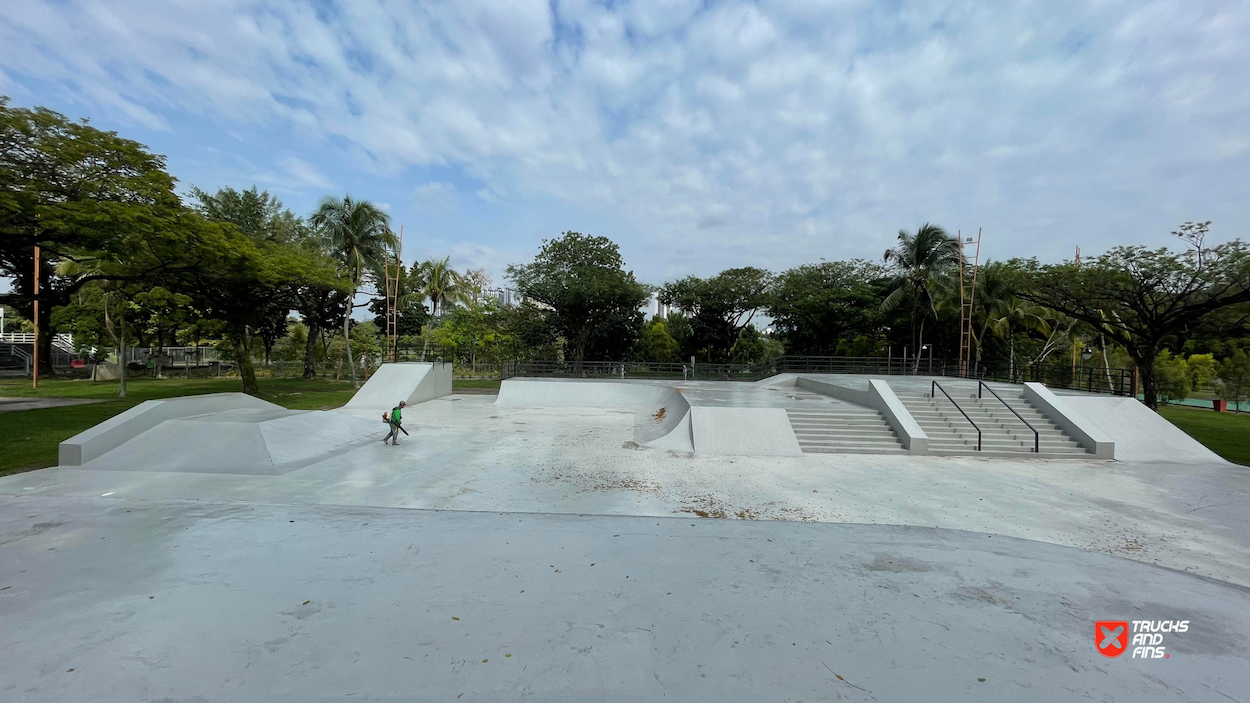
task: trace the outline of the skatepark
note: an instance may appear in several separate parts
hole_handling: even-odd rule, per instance
[[[1238,700],[1250,684],[1243,662],[1250,651],[1250,478],[1132,399],[950,378],[789,373],[757,382],[520,378],[503,381],[498,396],[452,394],[450,365],[386,363],[343,408],[295,412],[237,393],[146,402],[62,444],[60,466],[0,479],[0,647],[7,653],[2,697],[14,700],[340,700],[352,693],[362,700],[652,700],[761,700],[783,691],[790,700]],[[1168,659],[1105,658],[1091,643],[1095,620],[1190,620],[1189,632],[1168,639]],[[400,400],[408,401],[401,444],[384,446],[381,415]]]

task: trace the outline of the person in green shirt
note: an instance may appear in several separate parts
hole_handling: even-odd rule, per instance
[[[391,410],[389,417],[384,413],[383,418],[390,427],[390,432],[382,442],[386,443],[390,442],[393,447],[399,443],[399,434],[402,430],[402,410],[406,405],[405,401],[400,401],[398,405]],[[393,442],[389,441],[393,438]]]

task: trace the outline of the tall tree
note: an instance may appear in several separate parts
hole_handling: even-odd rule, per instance
[[[237,191],[229,187],[220,188],[216,193],[210,194],[197,187],[192,187],[192,196],[200,213],[209,220],[232,223],[250,237],[257,240],[264,239],[279,243],[293,243],[307,238],[311,234],[302,219],[289,210],[284,208],[282,202],[264,190],[260,192],[254,187],[244,191]]]
[[[398,239],[389,227],[389,216],[369,201],[357,200],[348,195],[340,199],[328,195],[320,201],[318,208],[310,220],[325,240],[327,246],[337,257],[348,274],[352,287],[353,302],[366,276],[382,268],[386,255],[398,247]],[[360,387],[350,345],[350,321],[353,303],[348,305],[343,320],[343,329],[347,358],[355,387]]]
[[[540,252],[531,264],[508,266],[508,277],[524,297],[549,308],[549,319],[564,338],[577,368],[589,357],[611,360],[622,359],[629,352],[638,336],[644,316],[641,309],[649,297],[649,287],[637,281],[632,272],[625,271],[618,247],[606,237],[585,235],[575,232],[565,232],[561,238],[544,241]]]
[[[903,230],[898,232],[898,244],[884,253],[884,262],[893,268],[895,276],[891,286],[892,290],[881,303],[882,310],[890,311],[910,302],[910,317],[917,369],[921,355],[925,323],[930,315],[937,316],[934,291],[937,286],[934,279],[947,274],[960,263],[959,242],[940,227],[925,222],[914,234]]]
[[[308,379],[316,378],[316,346],[325,331],[329,330],[350,311],[351,295],[350,283],[344,278],[336,276],[330,280],[321,282],[313,281],[304,282],[296,291],[294,309],[299,313],[307,331],[305,342],[303,369],[303,378]]]
[[[1250,391],[1250,355],[1240,349],[1235,349],[1220,365],[1217,372],[1223,399],[1232,401],[1235,413],[1241,413],[1241,402]]]
[[[256,242],[229,224],[201,220],[196,233],[189,241],[188,255],[198,263],[193,269],[167,279],[166,286],[190,296],[194,305],[208,316],[221,320],[243,383],[243,392],[254,395],[260,394],[252,361],[253,353],[252,343],[258,332],[275,311],[290,310],[297,304],[296,293],[303,285],[319,282],[328,286],[334,285],[336,271],[300,246],[264,240]]]
[[[827,355],[836,353],[840,341],[862,336],[876,336],[881,324],[880,302],[883,296],[881,283],[886,271],[878,264],[860,260],[802,265],[779,274],[773,281],[766,310],[773,319],[773,326],[789,354]]]
[[[643,361],[668,362],[680,362],[680,345],[669,333],[665,319],[657,316],[643,325],[636,349],[637,357]]]
[[[437,318],[441,310],[445,312],[446,305],[468,302],[474,292],[471,284],[464,275],[454,270],[450,264],[450,256],[442,259],[430,259],[420,264],[414,273],[417,289],[431,302],[431,316]]]
[[[401,264],[398,268],[398,278],[396,302],[396,313],[397,335],[402,337],[419,335],[432,316],[424,306],[425,294],[419,274],[420,266],[406,267]],[[379,288],[378,292],[379,296],[372,299],[369,304],[369,310],[375,315],[374,322],[378,329],[385,333],[387,326],[386,314],[387,310],[387,302],[384,289]]]
[[[12,290],[0,295],[0,303],[7,304],[29,319],[34,316],[34,247],[40,247],[39,338],[37,342],[43,373],[51,373],[52,309],[69,303],[73,294],[87,283],[115,275],[138,281],[151,272],[139,266],[163,267],[177,264],[169,244],[182,238],[176,222],[182,208],[162,157],[149,153],[143,145],[43,108],[10,108],[7,98],[0,96],[0,278],[11,278]],[[135,264],[124,269],[97,266],[93,272],[64,276],[56,274],[62,262],[113,260],[129,259]],[[143,250],[143,256],[129,256],[136,250]]]
[[[1038,267],[1032,281],[1018,291],[1018,295],[1099,329],[1113,341],[1121,345],[1137,365],[1146,405],[1157,410],[1160,392],[1155,375],[1155,361],[1167,340],[1196,327],[1207,314],[1250,300],[1250,251],[1240,239],[1208,248],[1203,242],[1209,223],[1188,223],[1175,233],[1190,246],[1181,254],[1168,249],[1149,250],[1139,246],[1115,248],[1092,261],[1081,264],[1067,263]]]
[[[705,280],[692,276],[664,285],[659,292],[659,301],[681,309],[690,321],[697,348],[706,351],[709,361],[728,361],[731,347],[735,344],[742,330],[750,323],[757,311],[769,302],[771,273],[751,266],[726,270]]]

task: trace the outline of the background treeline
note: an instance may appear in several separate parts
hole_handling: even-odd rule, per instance
[[[340,372],[354,379],[386,354],[382,266],[398,244],[386,213],[367,201],[329,195],[306,217],[292,212],[266,192],[193,189],[181,198],[162,158],[135,142],[46,110],[13,108],[0,98],[0,274],[14,281],[0,301],[26,322],[34,319],[34,251],[40,249],[40,357],[49,360],[53,332],[72,333],[79,349],[102,358],[126,348],[213,344],[232,359],[247,392],[256,392],[257,368],[276,362],[300,364],[303,376]],[[959,242],[939,227],[927,224],[898,234],[897,242],[880,260],[822,261],[775,272],[749,266],[653,286],[637,280],[610,239],[570,231],[544,242],[533,260],[508,267],[503,285],[516,293],[516,304],[502,305],[484,271],[457,271],[446,257],[400,268],[398,287],[398,335],[402,351],[453,353],[470,370],[507,361],[637,361],[759,364],[789,355],[954,358],[959,348]],[[974,361],[983,367],[1065,364],[1080,350],[1102,369],[1138,368],[1147,404],[1182,396],[1195,386],[1219,381],[1235,401],[1250,383],[1250,256],[1241,240],[1210,247],[1203,242],[1209,223],[1187,223],[1178,230],[1176,250],[1124,246],[1081,262],[995,261],[981,264],[972,308]],[[653,296],[672,310],[664,317],[651,315]]]

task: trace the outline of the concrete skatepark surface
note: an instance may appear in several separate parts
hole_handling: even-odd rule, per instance
[[[539,700],[1246,700],[1250,565],[1250,481],[1245,468],[1218,461],[1032,460],[880,455],[718,456],[637,442],[636,408],[510,405],[482,396],[441,397],[408,408],[405,425],[413,435],[396,448],[371,441],[282,473],[54,468],[0,479],[0,646],[6,654],[0,699],[51,700],[493,700],[529,697]],[[1093,646],[1093,622],[1110,619],[1189,619],[1191,631],[1168,640],[1167,660],[1106,659]],[[682,387],[691,408],[786,407],[786,389]]]
[[[1216,700],[1246,692],[1250,591],[1101,554],[972,533],[899,527],[591,516],[427,512],[299,506],[197,505],[99,500],[56,504],[5,500],[1,530],[18,538],[6,546],[0,579],[14,587],[0,596],[0,641],[7,671],[0,693],[7,700],[218,700],[251,701],[366,700],[722,701]],[[1093,622],[1112,615],[1191,620],[1189,632],[1169,639],[1167,660],[1106,659],[1094,649]]]

